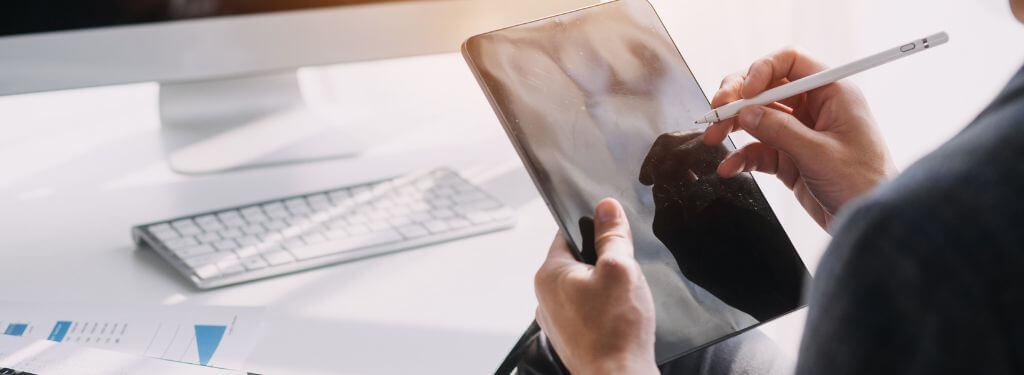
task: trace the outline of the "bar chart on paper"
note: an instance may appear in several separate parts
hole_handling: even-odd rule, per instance
[[[0,315],[0,330],[5,335],[47,340],[59,343],[69,343],[181,362],[222,367],[241,367],[252,347],[262,333],[262,309],[215,307],[191,308],[167,307],[147,308],[105,307],[82,305],[32,305],[6,304]]]

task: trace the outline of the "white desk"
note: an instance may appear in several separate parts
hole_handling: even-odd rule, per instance
[[[491,372],[534,315],[532,277],[556,228],[471,77],[455,54],[336,67],[325,74],[340,83],[331,90],[309,90],[324,109],[377,143],[358,159],[338,160],[201,177],[181,177],[168,172],[160,149],[154,85],[140,85],[0,98],[0,300],[91,302],[116,304],[263,305],[270,310],[269,329],[248,362],[249,370],[271,374],[359,373],[364,374],[449,373],[477,374]],[[520,221],[516,229],[422,249],[206,292],[194,290],[152,253],[135,251],[127,232],[132,225],[209,209],[346,185],[401,170],[450,164],[518,210]],[[934,7],[924,0],[899,3],[900,10],[938,9],[935,17],[914,18],[919,24],[893,23],[888,1],[870,1],[850,12],[832,12],[812,0],[791,0],[774,7],[742,12],[750,2],[654,1],[706,89],[712,91],[723,74],[745,67],[749,61],[781,44],[799,42],[834,63],[892,45],[892,38],[911,38],[939,29],[933,26],[948,21],[953,40],[944,52],[935,51],[934,59],[879,72],[862,82],[902,167],[963,125],[1018,64],[1019,53],[997,56],[994,70],[989,59],[973,59],[987,33],[1003,32],[1012,24],[1003,14],[972,2],[956,2]],[[813,265],[825,235],[806,219],[785,190],[769,183],[766,192],[798,246]],[[972,71],[951,81],[973,94],[963,106],[944,105],[965,99],[942,96],[912,73],[922,68],[926,77],[957,69]],[[702,16],[720,11],[735,12],[771,32],[750,33],[731,30],[708,34],[715,21]],[[764,330],[791,352],[797,346],[802,316],[798,314],[767,325]],[[821,14],[819,34],[780,28],[807,14],[793,10],[804,5]],[[860,35],[857,28],[836,32],[830,25],[888,24],[899,33]],[[922,118],[919,108],[935,101],[946,106],[949,116]],[[903,125],[926,121],[934,132],[922,141],[916,128]],[[834,38],[854,42],[850,50],[834,48]],[[881,84],[906,77],[901,91]]]

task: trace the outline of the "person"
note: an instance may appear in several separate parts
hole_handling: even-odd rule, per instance
[[[808,214],[834,235],[810,289],[808,316],[796,366],[797,374],[932,373],[1018,373],[1024,370],[1024,323],[1017,317],[1024,307],[1024,232],[1016,228],[1024,219],[1024,104],[1024,68],[971,124],[949,141],[898,175],[861,91],[844,80],[768,106],[746,108],[736,118],[711,125],[702,138],[709,146],[721,143],[728,133],[741,129],[759,140],[728,155],[715,170],[721,177],[733,177],[746,170],[774,174],[789,187]],[[536,319],[565,367],[574,374],[658,374],[654,356],[654,301],[634,256],[628,223],[619,203],[607,198],[595,208],[594,241],[598,259],[593,267],[575,260],[560,233],[555,239],[534,281],[539,304]],[[825,70],[825,66],[799,50],[785,49],[753,63],[747,73],[726,77],[711,104],[716,107],[743,98],[749,98],[773,86]],[[1010,0],[1015,17],[1024,23],[1024,0]]]

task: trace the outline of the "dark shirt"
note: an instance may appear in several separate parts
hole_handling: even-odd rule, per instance
[[[975,374],[1024,373],[1024,69],[983,113],[957,136],[846,210],[837,227],[833,241],[821,262],[812,287],[807,323],[797,366],[797,374],[927,374],[942,373]],[[922,131],[927,131],[927,124],[918,124]]]

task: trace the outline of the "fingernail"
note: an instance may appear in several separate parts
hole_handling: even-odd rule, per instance
[[[599,204],[596,210],[596,215],[597,220],[603,222],[607,222],[612,221],[618,218],[619,214],[619,210],[617,206],[613,203],[609,201],[604,201],[600,204]]]
[[[764,109],[760,107],[753,107],[751,108],[746,108],[741,111],[739,115],[739,121],[741,128],[748,131],[755,130],[759,125],[761,119],[764,114]]]
[[[731,169],[727,170],[720,174],[721,177],[728,178],[732,178],[736,176],[744,171],[746,167],[746,160],[741,160],[739,165]]]

